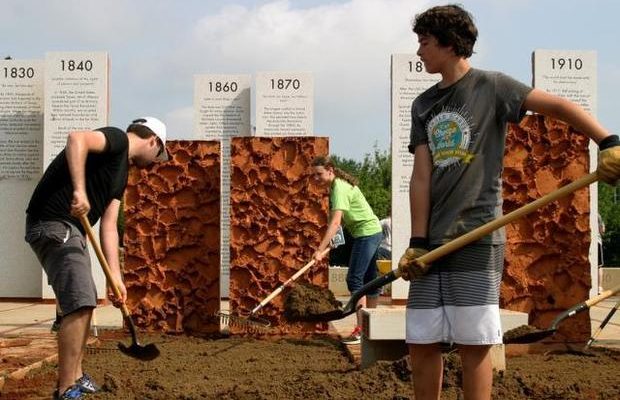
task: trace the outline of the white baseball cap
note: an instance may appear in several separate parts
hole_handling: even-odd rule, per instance
[[[166,133],[167,133],[165,124],[160,120],[154,117],[143,117],[132,121],[132,124],[137,124],[142,125],[150,129],[161,141],[165,150],[156,158],[160,161],[165,161],[169,160],[168,153],[165,146],[166,144]]]

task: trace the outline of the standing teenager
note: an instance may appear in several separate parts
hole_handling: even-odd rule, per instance
[[[501,178],[507,122],[518,123],[528,110],[562,120],[592,138],[600,147],[599,177],[604,181],[615,182],[620,176],[620,143],[617,136],[611,136],[595,119],[576,104],[538,89],[533,89],[501,73],[473,69],[469,62],[478,33],[470,14],[458,5],[436,6],[416,16],[413,22],[413,31],[417,34],[419,47],[417,52],[427,72],[441,75],[441,81],[416,98],[412,106],[412,123],[409,149],[415,156],[410,190],[411,224],[412,229],[409,247],[398,264],[405,278],[412,278],[407,306],[406,337],[412,362],[416,400],[439,399],[442,385],[442,360],[440,343],[456,343],[463,365],[463,391],[466,400],[490,399],[492,386],[492,367],[489,352],[491,345],[503,343],[499,309],[499,288],[503,271],[505,231],[500,229],[428,266],[415,262],[416,258],[424,254],[431,248],[440,246],[502,215]]]

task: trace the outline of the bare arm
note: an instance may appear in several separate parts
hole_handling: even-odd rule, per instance
[[[609,132],[591,115],[578,105],[568,100],[551,94],[539,89],[534,89],[527,95],[522,108],[560,120],[570,125],[577,130],[584,133],[597,143],[609,136]]]
[[[322,239],[320,244],[313,257],[316,261],[320,261],[323,257],[319,254],[328,247],[332,238],[333,238],[341,224],[343,212],[342,210],[333,210],[331,215],[327,230]]]
[[[415,149],[415,158],[412,175],[410,183],[410,190],[409,194],[411,217],[411,237],[428,238],[428,226],[430,215],[430,192],[432,165],[432,161],[429,148],[427,144],[420,144]]]
[[[113,199],[104,212],[101,219],[100,232],[100,238],[103,253],[110,267],[113,282],[120,290],[122,297],[121,302],[126,302],[126,290],[123,282],[119,259],[119,239],[117,227],[117,222],[120,205],[120,200]],[[114,301],[118,299],[111,298]],[[107,284],[112,284],[112,281]]]
[[[90,205],[86,194],[85,175],[86,158],[89,152],[103,152],[106,145],[106,140],[104,134],[99,131],[76,131],[69,134],[67,139],[66,150],[66,157],[73,187],[73,197],[71,207],[71,213],[76,216],[88,213],[90,209]]]

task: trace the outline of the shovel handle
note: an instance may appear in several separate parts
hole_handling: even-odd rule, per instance
[[[485,224],[421,256],[417,260],[423,263],[428,264],[433,262],[443,257],[464,246],[480,239],[486,235],[512,222],[517,219],[530,213],[552,202],[577,190],[588,186],[598,180],[598,176],[597,172],[592,172],[546,195],[511,212]]]
[[[110,285],[116,297],[119,299],[121,298],[121,293],[112,277],[110,268],[99,244],[95,237],[92,227],[85,213],[80,216],[80,221],[85,230],[88,237],[96,253],[98,259],[101,265],[108,282]],[[125,303],[122,303],[121,308],[124,317],[128,318],[130,314],[128,309]]]
[[[552,322],[550,329],[557,330],[558,325],[566,318],[571,317],[588,309],[592,306],[612,296],[620,291],[620,285],[605,291],[600,294],[578,304],[559,314]]]
[[[253,315],[261,309],[293,282],[307,270],[311,267],[316,263],[314,257],[311,261],[306,264],[287,280],[276,289],[268,296],[263,300],[251,311],[250,315]],[[329,246],[320,253],[321,256],[325,256],[330,250]]]
[[[618,285],[614,287],[605,291],[604,291],[598,295],[591,298],[585,301],[585,304],[588,308],[614,295],[619,292],[620,292],[620,285]]]

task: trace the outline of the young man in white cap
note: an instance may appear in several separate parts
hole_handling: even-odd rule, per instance
[[[55,294],[63,316],[58,336],[58,381],[54,399],[82,399],[85,393],[93,393],[99,388],[82,369],[82,361],[87,340],[92,312],[97,303],[96,287],[91,274],[90,258],[86,244],[85,233],[79,221],[80,216],[86,214],[93,225],[101,218],[100,237],[103,252],[110,266],[114,283],[120,290],[121,298],[117,298],[111,293],[107,294],[116,307],[125,302],[127,294],[122,279],[119,262],[117,219],[122,198],[127,182],[129,165],[146,166],[155,161],[166,161],[168,157],[165,147],[166,137],[166,127],[159,119],[151,117],[145,117],[133,121],[125,132],[118,128],[106,127],[91,131],[78,131],[69,133],[65,149],[52,161],[35,189],[27,209],[25,240],[29,243],[41,263]]]

